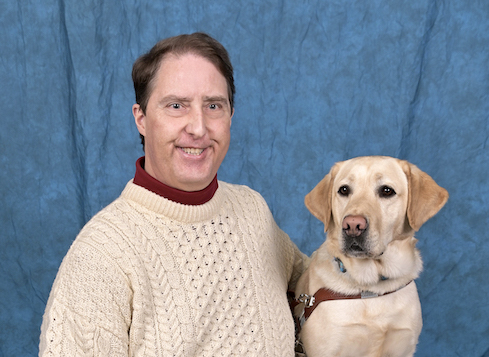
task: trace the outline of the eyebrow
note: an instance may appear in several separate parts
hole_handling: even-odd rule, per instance
[[[191,98],[187,97],[182,97],[175,95],[169,95],[162,98],[157,102],[161,104],[163,103],[175,101],[178,102],[192,102]],[[219,96],[208,96],[204,97],[204,102],[220,102],[225,103],[229,101],[226,97],[218,95]]]
[[[226,97],[222,96],[211,96],[209,97],[204,97],[204,102],[228,102],[228,99]]]
[[[173,102],[171,101],[182,102],[190,102],[191,100],[190,98],[186,97],[182,97],[174,95],[169,95],[162,98],[158,101],[159,104],[163,104],[167,102]]]

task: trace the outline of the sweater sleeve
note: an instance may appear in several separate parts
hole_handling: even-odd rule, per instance
[[[268,205],[263,197],[257,192],[252,190],[254,193],[258,206],[261,206],[267,220],[272,224],[274,235],[273,239],[277,241],[282,248],[283,252],[286,256],[285,261],[285,267],[288,278],[289,285],[288,289],[294,291],[296,284],[300,277],[307,268],[311,259],[299,250],[299,249],[296,245],[284,231],[279,228]]]
[[[280,232],[277,235],[282,241],[283,246],[286,252],[287,260],[288,286],[288,290],[295,291],[295,287],[300,277],[308,267],[310,260],[310,258],[299,250],[299,249],[286,233],[279,228],[275,221],[273,221],[276,226],[276,231]]]
[[[294,291],[298,280],[308,267],[310,262],[310,258],[305,254],[301,252],[295,244],[291,240],[292,248],[292,254],[293,258],[292,259],[293,263],[291,276],[289,282],[289,290]]]
[[[130,304],[132,296],[130,287],[122,272],[113,261],[100,251],[88,244],[81,242],[75,242],[61,264],[50,295],[42,323],[39,356],[128,356],[128,334],[131,318],[131,311]]]

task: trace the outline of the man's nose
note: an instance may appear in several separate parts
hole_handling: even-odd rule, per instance
[[[202,108],[193,108],[189,116],[189,121],[186,127],[187,133],[195,137],[201,137],[205,135],[207,130],[206,125],[206,119]]]

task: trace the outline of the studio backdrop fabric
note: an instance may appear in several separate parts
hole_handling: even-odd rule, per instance
[[[135,160],[143,154],[131,111],[134,98],[131,77],[132,62],[161,38],[203,30],[219,40],[228,49],[234,66],[237,92],[231,133],[232,144],[217,177],[224,181],[248,185],[265,196],[277,222],[305,254],[311,254],[325,239],[322,224],[307,211],[302,200],[337,161],[364,155],[388,155],[411,161],[451,193],[447,205],[417,233],[425,268],[417,282],[423,313],[424,325],[416,356],[489,356],[489,219],[489,2],[485,0],[350,0],[261,0],[239,1],[164,0],[157,1],[119,0],[61,0],[27,1],[1,0],[0,97],[2,101],[0,140],[0,275],[0,356],[37,356],[42,316],[57,269],[79,230],[94,214],[116,198],[135,171]]]

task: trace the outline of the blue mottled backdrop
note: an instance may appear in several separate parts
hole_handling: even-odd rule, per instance
[[[68,0],[20,1],[0,0],[0,85],[1,111],[0,144],[0,356],[35,356],[38,352],[39,327],[51,286],[61,260],[81,227],[94,214],[117,197],[134,172],[134,162],[142,153],[131,110],[134,98],[130,74],[133,61],[162,37],[204,30],[228,47],[235,69],[237,92],[231,147],[218,175],[221,180],[249,185],[264,195],[277,221],[303,251],[309,254],[324,241],[323,227],[304,207],[303,198],[337,161],[360,155],[382,154],[407,159],[423,169],[452,194],[446,207],[417,233],[426,268],[417,282],[423,309],[424,325],[416,356],[489,356],[489,244],[488,239],[489,165],[489,2],[485,0],[286,0],[208,1]]]

